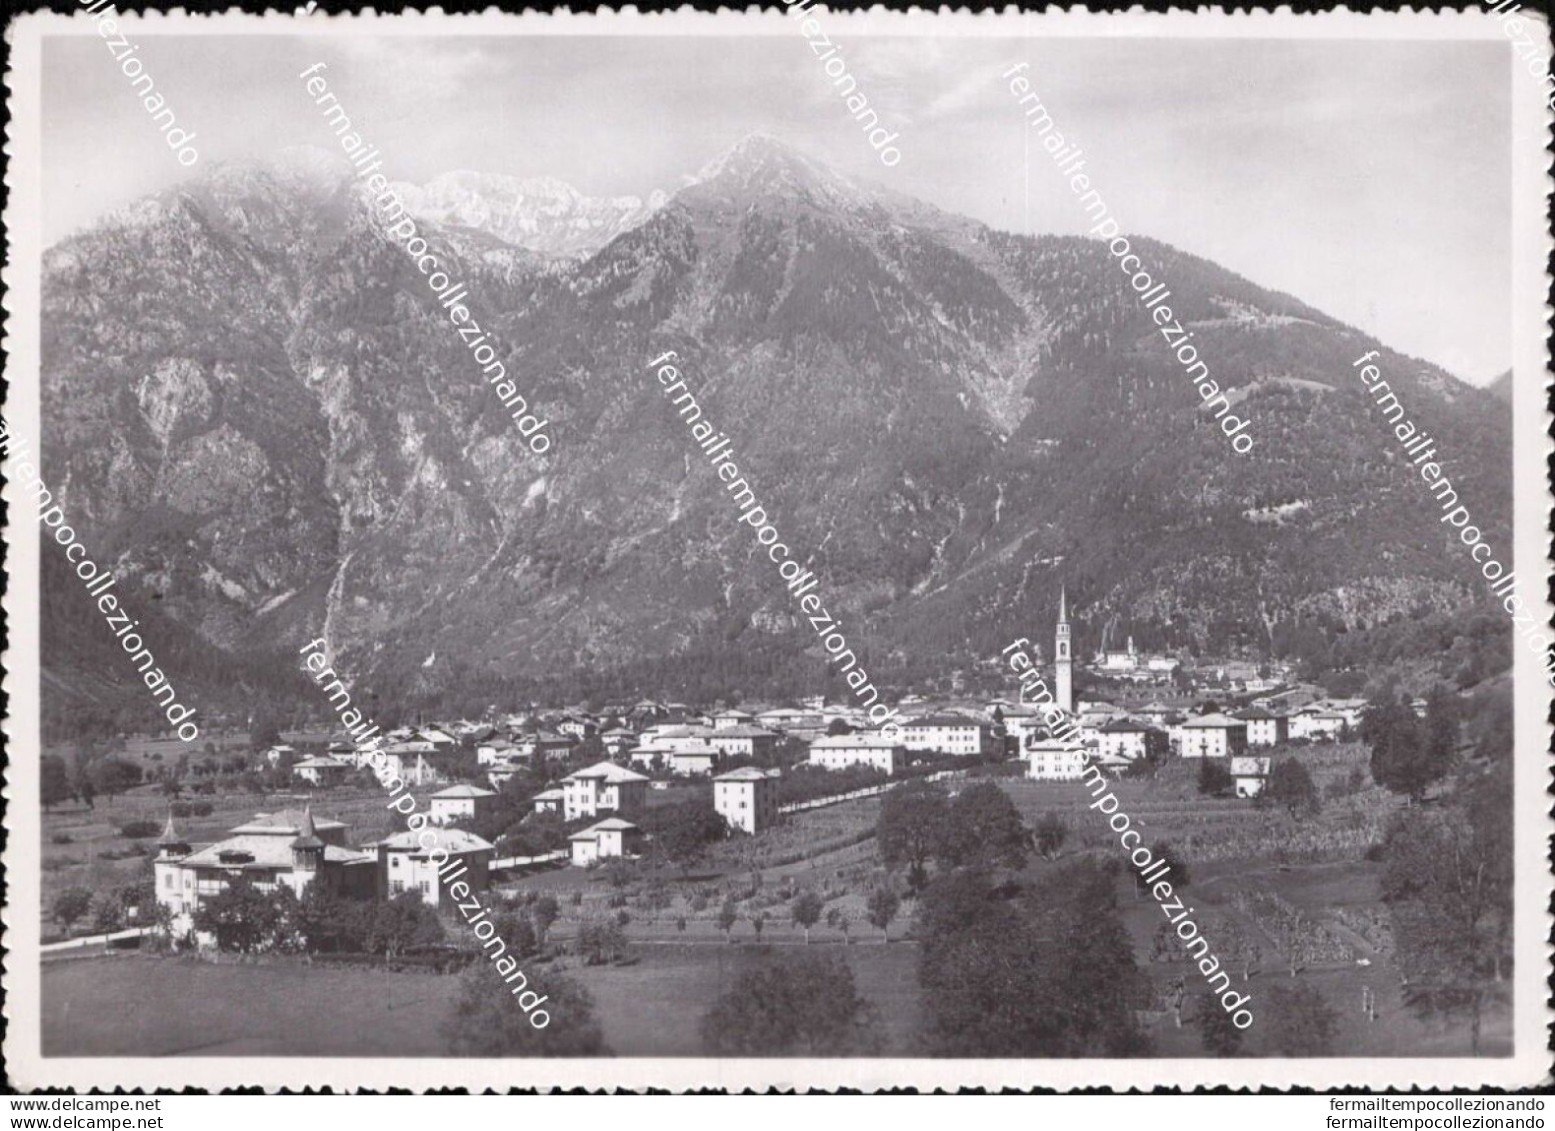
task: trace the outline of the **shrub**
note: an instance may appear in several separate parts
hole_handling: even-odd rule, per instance
[[[158,835],[161,830],[156,821],[144,820],[129,821],[119,827],[120,834],[129,839],[146,839]]]
[[[58,845],[66,845],[74,843],[73,838],[67,833],[59,832],[51,835],[51,842]]]

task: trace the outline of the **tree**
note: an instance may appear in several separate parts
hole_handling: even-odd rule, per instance
[[[1409,809],[1396,814],[1384,840],[1383,897],[1391,906],[1399,965],[1407,979],[1405,1002],[1421,1016],[1468,1017],[1472,1052],[1477,1054],[1483,1013],[1495,996],[1497,982],[1510,961],[1507,926],[1512,908],[1510,839],[1479,823],[1509,825],[1508,809],[1471,803],[1467,812]]]
[[[918,913],[925,1048],[934,1056],[1136,1056],[1147,1048],[1133,1015],[1149,1001],[1147,984],[1134,964],[1132,945],[1116,908],[1113,879],[1092,861],[1080,860],[1042,872],[1025,899],[1012,900],[981,870],[960,869],[939,875],[924,893]]]
[[[518,960],[539,953],[539,936],[530,918],[518,913],[509,911],[495,915],[492,920],[498,935],[511,955]]]
[[[1426,708],[1423,724],[1426,763],[1436,772],[1443,776],[1452,768],[1455,758],[1461,714],[1457,696],[1443,684],[1435,684],[1427,695]]]
[[[530,909],[530,915],[537,933],[539,945],[543,947],[547,933],[560,914],[560,906],[554,897],[547,895],[537,900]]]
[[[353,953],[367,950],[366,941],[375,911],[373,905],[363,901],[347,900],[327,891],[323,884],[308,885],[298,903],[294,915],[294,926],[303,948],[310,953]]]
[[[949,800],[944,790],[936,785],[922,782],[910,782],[884,794],[877,823],[877,840],[882,857],[888,867],[897,867],[905,863],[921,874],[926,863],[936,853],[949,810]]]
[[[710,801],[697,800],[650,810],[639,819],[643,829],[651,837],[650,852],[655,858],[678,865],[685,869],[704,856],[708,847],[728,837],[727,821],[713,807]]]
[[[764,927],[769,918],[764,910],[751,915],[751,923],[757,937],[758,941],[763,937]],[[807,945],[808,943],[808,931],[807,933]]]
[[[792,921],[804,930],[806,946],[810,944],[810,930],[820,918],[825,903],[818,893],[811,891],[805,891],[795,898],[791,906]]]
[[[628,948],[627,940],[622,926],[615,922],[596,921],[581,924],[576,941],[578,949],[588,965],[603,965],[617,960],[626,955]]]
[[[109,758],[91,764],[89,771],[89,778],[96,792],[107,796],[111,799],[114,795],[125,792],[134,786],[140,784],[143,775],[140,766],[123,759]]]
[[[877,1050],[873,1009],[858,995],[851,970],[840,959],[806,955],[791,959],[764,962],[741,971],[728,992],[718,999],[702,1020],[702,1036],[707,1053],[719,1056],[829,1056],[865,1054]]]
[[[1200,761],[1197,785],[1199,794],[1209,796],[1221,796],[1231,792],[1234,786],[1234,781],[1228,769],[1219,758],[1202,757]]]
[[[1154,884],[1163,881],[1170,882],[1174,890],[1188,886],[1190,879],[1190,872],[1186,861],[1169,842],[1159,841],[1152,845],[1150,851],[1153,859],[1167,862],[1167,872],[1157,872],[1154,865],[1144,870],[1135,869],[1133,874],[1137,890],[1147,893]],[[1146,882],[1144,877],[1145,872],[1150,873],[1154,878]]]
[[[1014,869],[1022,867],[1026,860],[1029,837],[1017,809],[1007,794],[992,782],[980,782],[963,790],[951,800],[935,846],[935,857],[944,866],[974,866],[991,867],[1001,865]]]
[[[405,891],[376,906],[365,940],[368,950],[391,959],[413,947],[431,945],[444,941],[446,932],[434,908],[425,903],[418,891]]]
[[[249,739],[250,745],[255,752],[260,752],[281,742],[280,727],[282,720],[278,710],[271,702],[263,701],[256,705],[250,719]]]
[[[55,898],[52,909],[53,916],[67,933],[71,930],[72,926],[86,915],[91,908],[93,896],[90,890],[78,886],[62,890]]]
[[[1294,816],[1309,816],[1317,814],[1321,807],[1317,790],[1310,773],[1304,763],[1295,758],[1285,758],[1276,763],[1264,788],[1258,799],[1267,804],[1282,804]]]
[[[117,892],[111,890],[99,892],[94,896],[92,904],[92,926],[95,932],[108,933],[124,929],[124,905]]]
[[[589,1056],[608,1055],[590,995],[577,981],[552,972],[525,972],[522,990],[516,993],[490,962],[479,961],[461,976],[454,1010],[441,1031],[454,1055],[477,1057],[533,1056]],[[532,1022],[543,1013],[547,1021],[542,1028]]]
[[[1038,821],[1033,836],[1034,845],[1042,858],[1050,860],[1055,859],[1060,849],[1067,839],[1069,830],[1067,825],[1056,812],[1048,811]]]
[[[218,949],[248,954],[274,947],[283,928],[280,906],[271,894],[258,891],[246,876],[237,876],[222,891],[205,899],[195,910],[193,924],[196,931],[214,936]]]
[[[1450,746],[1444,759],[1440,742],[1434,745],[1430,735],[1422,733],[1422,728],[1406,699],[1383,701],[1368,708],[1362,718],[1360,737],[1371,745],[1370,766],[1373,780],[1393,792],[1408,796],[1413,801],[1418,801],[1430,785],[1444,776],[1450,767]]]
[[[1327,1054],[1337,1028],[1338,1013],[1328,1005],[1320,992],[1308,983],[1297,983],[1271,985],[1262,1012],[1272,1036],[1272,1046],[1281,1055],[1291,1057],[1313,1057]]]
[[[726,942],[732,943],[732,929],[739,917],[738,909],[732,897],[726,899],[721,906],[717,918],[717,926],[726,934]]]
[[[44,811],[71,798],[73,793],[68,768],[61,756],[47,755],[40,760],[40,798]]]
[[[1239,1051],[1243,1038],[1243,1031],[1234,1025],[1231,1014],[1226,1012],[1218,998],[1212,992],[1198,995],[1195,1022],[1198,1028],[1201,1042],[1206,1052],[1219,1057],[1232,1057]]]
[[[866,906],[869,923],[882,931],[882,942],[889,943],[888,927],[895,917],[900,907],[900,898],[890,886],[882,886],[872,890],[867,900]]]

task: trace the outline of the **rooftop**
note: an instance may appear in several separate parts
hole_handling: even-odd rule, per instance
[[[1246,726],[1244,720],[1231,718],[1222,713],[1214,713],[1191,719],[1182,724],[1185,728],[1196,729],[1229,729]]]
[[[493,845],[482,838],[466,830],[454,829],[439,829],[438,834],[438,843],[434,848],[441,847],[451,855],[485,851],[493,851]],[[417,831],[406,830],[374,843],[392,850],[411,850],[413,855],[426,855],[433,850],[422,847]]]
[[[287,836],[294,837],[302,833],[306,822],[311,821],[312,830],[347,829],[345,822],[313,816],[303,810],[290,809],[271,813],[257,813],[251,821],[230,830],[234,837],[248,835],[276,837]]]
[[[292,840],[272,835],[238,835],[204,847],[180,861],[185,867],[238,868],[245,870],[293,870]],[[331,863],[354,863],[368,858],[366,853],[350,849],[329,845],[324,847],[324,861]],[[229,855],[234,853],[241,853],[250,858],[241,862],[232,862]],[[314,842],[302,847],[318,847],[320,842],[313,838],[305,838]]]
[[[646,776],[612,762],[602,761],[591,766],[568,775],[564,780],[600,779],[609,784],[613,784],[648,781]]]
[[[869,749],[884,750],[901,748],[900,742],[877,735],[855,734],[830,736],[817,739],[810,744],[810,750]]]
[[[441,798],[452,799],[470,799],[475,798],[497,796],[495,792],[471,784],[463,783],[448,788],[432,795],[433,799]]]
[[[639,827],[631,822],[618,817],[612,817],[601,821],[585,829],[571,835],[568,840],[587,840],[594,839],[599,832],[616,831],[622,832],[635,830]]]
[[[769,774],[764,770],[753,767],[744,767],[723,774],[717,775],[713,780],[717,782],[736,782],[768,780]]]
[[[918,717],[910,720],[903,725],[910,727],[974,727],[983,725],[976,720],[959,714],[951,713],[941,713]]]

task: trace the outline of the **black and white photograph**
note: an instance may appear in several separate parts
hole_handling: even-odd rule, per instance
[[[854,1088],[1534,1088],[1549,1081],[1550,730],[1549,139],[1555,93],[1547,15],[1507,4],[1436,13],[847,12],[801,1],[741,12],[133,14],[99,2],[9,24],[5,310],[6,1057],[11,1088]]]

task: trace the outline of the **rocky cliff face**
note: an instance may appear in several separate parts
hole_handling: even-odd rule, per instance
[[[416,203],[432,240],[470,283],[470,309],[555,440],[544,458],[530,453],[415,268],[348,184],[298,161],[218,170],[192,188],[140,204],[49,251],[44,284],[46,466],[82,527],[186,629],[232,654],[261,654],[326,630],[358,674],[409,698],[535,673],[725,655],[754,684],[766,668],[739,667],[754,653],[797,655],[814,640],[790,627],[788,598],[647,366],[670,348],[707,417],[733,438],[741,467],[797,557],[808,558],[854,641],[888,664],[984,655],[1017,632],[1046,635],[1061,580],[1088,624],[1127,627],[1143,645],[1286,646],[1303,632],[1364,634],[1385,621],[1462,610],[1482,597],[1350,366],[1373,342],[1313,309],[1162,244],[1139,240],[1173,290],[1170,303],[1258,440],[1254,456],[1234,455],[1102,244],[1076,238],[1012,236],[842,177],[760,137],[708,166],[701,178],[576,262],[541,262],[566,241],[512,248],[515,191],[459,175]],[[1509,427],[1501,405],[1440,371],[1384,350],[1380,360],[1417,422],[1432,431],[1481,528],[1505,543],[1510,516]]]

